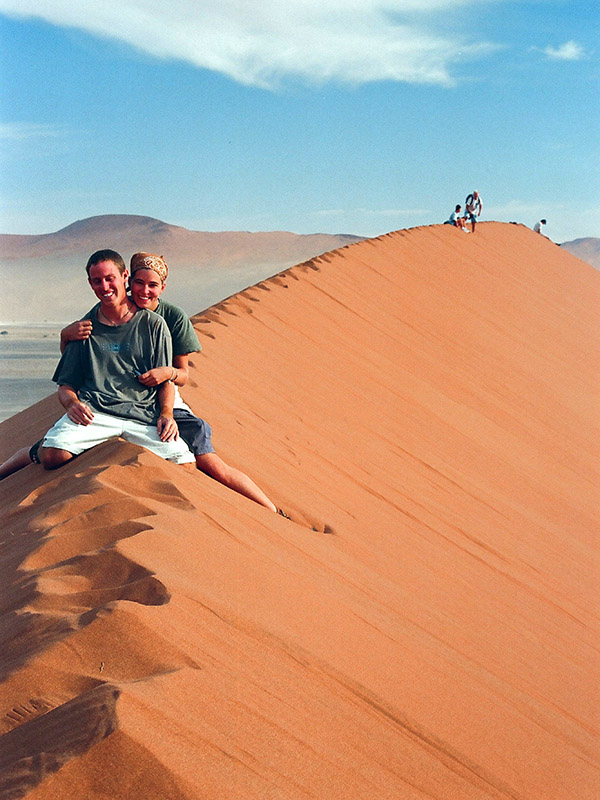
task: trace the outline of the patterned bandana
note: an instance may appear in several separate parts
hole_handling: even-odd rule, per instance
[[[133,255],[130,261],[130,272],[132,277],[139,269],[149,269],[155,271],[159,277],[162,283],[165,283],[168,275],[168,268],[163,256],[141,252]]]

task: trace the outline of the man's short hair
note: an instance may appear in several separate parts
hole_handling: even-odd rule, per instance
[[[110,249],[104,249],[95,252],[90,256],[86,265],[86,271],[89,279],[91,267],[104,261],[109,261],[113,262],[121,274],[125,271],[126,267],[121,255],[115,251]]]

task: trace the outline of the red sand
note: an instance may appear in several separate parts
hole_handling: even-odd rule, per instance
[[[2,482],[1,620],[3,735],[0,739],[0,799],[150,800],[360,800],[511,798],[521,800],[592,800],[600,795],[598,732],[598,515],[600,273],[522,226],[483,222],[470,237],[446,225],[402,231],[335,251],[257,285],[193,318],[204,352],[196,357],[185,399],[212,424],[217,451],[254,478],[294,521],[272,514],[188,467],[176,466],[122,441],[104,444],[53,474],[32,466]],[[1,425],[1,458],[41,435],[59,413],[55,399],[47,399]]]

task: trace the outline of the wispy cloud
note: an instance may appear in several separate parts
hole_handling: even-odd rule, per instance
[[[11,123],[0,123],[0,140],[9,141],[23,141],[44,138],[54,138],[60,136],[62,132],[55,126],[47,124],[24,122],[15,122]]]
[[[243,84],[272,88],[288,77],[314,83],[333,81],[355,84],[385,80],[424,84],[450,85],[454,82],[450,67],[458,61],[477,57],[494,49],[488,42],[472,43],[461,41],[450,33],[441,36],[429,25],[431,12],[436,12],[437,22],[440,14],[454,14],[458,7],[473,4],[475,0],[277,0],[263,0],[259,3],[241,3],[237,0],[173,0],[163,5],[151,0],[77,0],[0,0],[0,10],[15,16],[41,18],[54,24],[77,28],[94,34],[118,39],[157,57],[179,59],[203,68],[220,72]]]
[[[585,57],[585,51],[579,44],[572,40],[567,42],[556,48],[548,46],[541,51],[551,59],[570,61],[575,61],[580,60]]]

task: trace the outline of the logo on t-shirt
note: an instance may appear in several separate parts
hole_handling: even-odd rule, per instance
[[[105,351],[114,352],[122,352],[131,350],[129,341],[121,342],[113,342],[101,341],[101,349]]]

